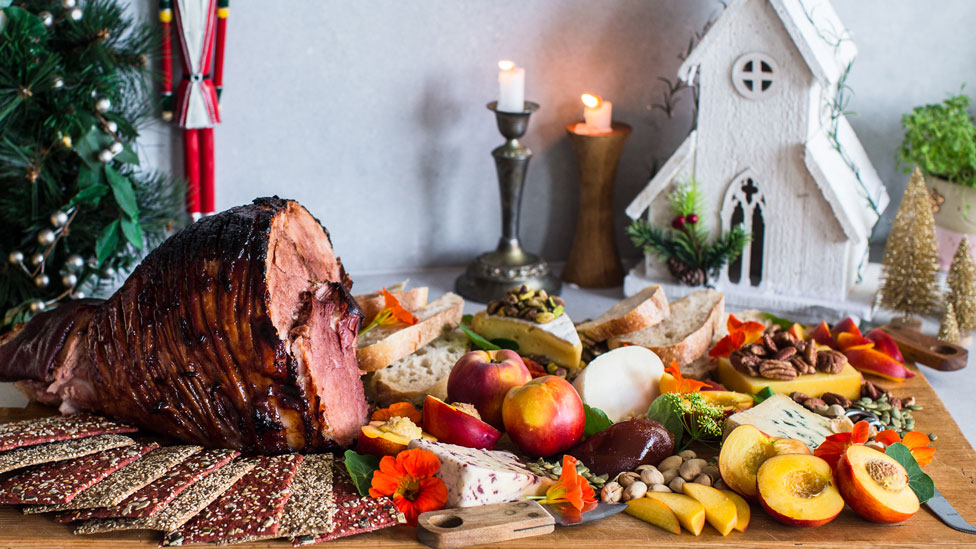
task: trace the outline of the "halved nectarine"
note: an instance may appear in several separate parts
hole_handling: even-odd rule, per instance
[[[435,397],[428,395],[425,400],[423,408],[423,425],[428,432],[442,442],[473,448],[486,449],[493,449],[502,433],[479,418],[456,407],[446,403]]]
[[[677,516],[669,507],[659,500],[647,498],[636,498],[626,502],[627,506],[624,512],[630,515],[675,534],[680,534],[681,530],[679,520]]]
[[[677,517],[680,525],[696,536],[700,535],[704,527],[706,516],[704,506],[697,500],[687,495],[667,492],[647,492],[646,497],[652,499],[659,501],[667,506]]]
[[[719,490],[710,486],[689,482],[685,482],[683,486],[683,493],[701,502],[705,510],[706,521],[723,536],[728,535],[734,528],[737,522],[737,508],[734,502]]]
[[[803,527],[815,527],[828,523],[836,517],[844,507],[845,502],[837,488],[830,465],[823,459],[810,455],[791,454],[772,457],[760,467],[757,477],[760,505],[776,520],[787,525]]]
[[[768,459],[776,455],[793,454],[811,454],[809,448],[801,441],[793,439],[770,437],[754,426],[746,424],[735,428],[723,442],[719,457],[719,465],[720,473],[724,481],[731,489],[748,498],[755,499],[758,493],[756,476],[761,465]]]
[[[406,418],[392,418],[388,421],[372,421],[361,428],[361,432],[357,442],[357,453],[379,456],[394,456],[407,449],[409,442],[414,439],[419,438],[432,441],[437,441],[435,437],[421,431],[413,422]]]
[[[865,519],[875,522],[888,523],[901,522],[915,515],[919,510],[919,500],[909,485],[909,477],[904,467],[893,458],[875,449],[861,445],[854,445],[847,449],[838,464],[837,476],[840,492],[851,508]]]

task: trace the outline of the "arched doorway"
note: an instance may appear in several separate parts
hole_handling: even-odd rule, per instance
[[[732,180],[725,194],[721,215],[722,229],[726,231],[740,224],[753,235],[751,244],[746,247],[740,257],[726,265],[726,281],[734,285],[758,287],[762,284],[764,271],[764,251],[766,208],[765,198],[760,183],[753,172],[747,169]]]

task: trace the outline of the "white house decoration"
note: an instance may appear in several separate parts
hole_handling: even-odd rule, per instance
[[[716,233],[742,222],[754,239],[739,259],[725,267],[715,282],[731,306],[802,314],[825,308],[869,318],[871,305],[851,299],[851,291],[866,260],[869,234],[889,200],[885,188],[835,99],[857,50],[828,0],[733,0],[680,67],[678,75],[685,82],[699,82],[698,125],[626,209],[628,216],[666,225],[671,218],[666,197],[675,182],[697,179],[706,197],[705,211],[700,214]],[[625,279],[625,293],[631,295],[650,283],[671,279],[664,263],[649,255]],[[678,296],[693,289],[669,284],[670,293]]]

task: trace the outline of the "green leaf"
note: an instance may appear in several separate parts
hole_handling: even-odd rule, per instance
[[[123,148],[122,152],[115,156],[115,160],[119,162],[128,164],[139,165],[139,159],[137,154],[126,144]]]
[[[935,492],[934,483],[930,476],[924,473],[907,446],[899,442],[889,445],[884,453],[900,463],[906,470],[909,476],[909,485],[918,498],[920,503],[924,503],[933,497]]]
[[[84,189],[102,184],[102,171],[93,169],[87,165],[82,164],[80,167],[78,173],[77,182],[79,189]]]
[[[467,336],[472,343],[480,349],[488,351],[493,350],[501,350],[500,346],[496,345],[474,332],[463,323],[459,323],[458,326]]]
[[[517,352],[519,351],[519,344],[515,341],[510,339],[500,338],[496,338],[489,341],[502,349],[511,350]]]
[[[785,330],[793,326],[794,321],[789,320],[775,315],[771,313],[766,313],[761,313],[761,317],[767,320]]]
[[[98,123],[91,125],[90,129],[82,136],[74,146],[74,150],[89,167],[96,169],[102,164],[98,158],[100,151],[109,148],[115,141],[113,137],[102,130]]]
[[[133,219],[126,215],[123,215],[121,221],[121,229],[123,234],[130,243],[137,249],[142,250],[143,248],[143,232],[138,220]]]
[[[105,164],[104,169],[107,181],[112,189],[115,200],[123,212],[133,219],[138,219],[140,211],[136,199],[131,180],[117,171],[109,164]]]
[[[648,411],[647,417],[660,423],[674,436],[674,448],[680,447],[681,441],[684,433],[684,429],[681,417],[679,412],[675,410],[674,401],[674,393],[668,393],[658,396],[651,405]]]
[[[470,326],[473,322],[473,315],[468,314],[464,314],[466,315],[463,315],[461,321],[465,324]]]
[[[98,262],[99,269],[106,260],[114,254],[118,246],[120,229],[120,220],[115,220],[105,227],[101,232],[96,241],[96,254]]]
[[[752,396],[756,404],[758,404],[773,396],[776,393],[767,385],[756,394]]]
[[[584,404],[585,418],[585,423],[584,438],[588,438],[610,427],[613,423],[606,415],[603,411],[598,408]]]
[[[108,193],[107,187],[101,185],[82,188],[69,202],[69,206],[88,204],[92,206],[98,206],[100,199]]]
[[[379,467],[380,458],[372,455],[361,455],[352,450],[347,450],[344,454],[344,461],[346,469],[361,496],[366,498],[369,494],[369,490],[373,474]]]

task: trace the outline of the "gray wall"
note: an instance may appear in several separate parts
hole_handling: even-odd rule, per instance
[[[527,99],[542,103],[524,141],[535,151],[523,200],[523,245],[556,261],[567,257],[577,209],[575,164],[563,127],[581,116],[579,93],[592,90],[614,102],[614,118],[634,127],[621,161],[616,197],[618,239],[626,256],[638,254],[623,237],[624,207],[644,185],[657,160],[666,159],[690,127],[686,100],[673,120],[648,107],[659,99],[658,75],[673,78],[688,38],[720,9],[716,0],[561,0],[505,1],[302,0],[267,2],[235,0],[230,14],[222,124],[216,131],[219,209],[250,201],[254,196],[276,194],[300,200],[331,229],[336,249],[352,272],[459,265],[495,246],[500,230],[498,194],[490,150],[502,142],[485,104],[497,96],[495,61],[508,57],[527,69]],[[834,0],[860,51],[850,81],[855,91],[850,119],[897,204],[907,177],[894,169],[894,153],[901,137],[900,115],[915,105],[939,100],[974,77],[976,2],[961,0]],[[181,161],[168,127],[147,130],[144,153],[153,164],[181,173]],[[875,232],[882,241],[890,223],[893,207]]]

